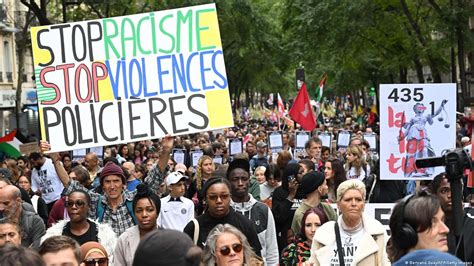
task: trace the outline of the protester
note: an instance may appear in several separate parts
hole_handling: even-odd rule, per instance
[[[268,199],[271,200],[274,190],[281,185],[281,175],[280,171],[276,165],[275,164],[271,164],[266,168],[265,173],[264,172],[266,182],[260,185],[260,197],[262,202],[268,202],[267,198]]]
[[[66,206],[66,196],[62,196],[53,206],[53,207],[49,214],[47,225],[49,227],[61,220],[69,220],[69,217]],[[69,178],[78,182],[85,188],[90,188],[90,181],[88,172],[86,168],[81,165],[76,165],[69,173]],[[60,170],[59,173],[65,173]],[[61,166],[56,166],[59,167]]]
[[[309,172],[309,171],[316,170],[314,162],[308,159],[303,159],[299,161],[298,162],[298,163],[301,167],[303,169],[302,174],[303,175]]]
[[[73,165],[71,155],[68,153],[61,155],[61,160],[65,169],[68,173],[72,170]]]
[[[136,189],[137,185],[141,183],[141,181],[136,177],[135,164],[129,161],[122,163],[122,167],[127,171],[129,175],[127,179],[127,189],[128,191],[132,191]]]
[[[232,193],[231,207],[237,212],[242,214],[254,223],[260,243],[262,247],[261,254],[266,265],[277,265],[279,256],[276,235],[275,222],[270,208],[266,205],[253,198],[251,194],[249,194],[250,166],[248,161],[243,159],[234,159],[229,165],[227,172],[227,178],[230,182],[232,187]]]
[[[51,159],[45,157],[41,154],[37,152],[32,152],[29,156],[30,163],[32,167],[31,174],[31,188],[35,193],[39,191],[42,197],[46,203],[48,208],[48,213],[50,212],[55,202],[59,199],[64,188],[63,184],[61,182]]]
[[[91,199],[88,193],[82,190],[71,191],[65,202],[65,207],[70,218],[69,222],[65,220],[59,221],[47,230],[45,235],[42,238],[42,242],[53,236],[64,235],[72,238],[80,245],[90,241],[99,242],[108,250],[108,254],[112,256],[117,240],[115,234],[110,225],[101,223],[88,219],[88,213],[90,210]],[[109,257],[112,262],[114,257]]]
[[[53,236],[44,241],[40,246],[38,251],[47,266],[66,265],[74,266],[78,266],[81,262],[81,252],[79,244],[71,238],[66,236]]]
[[[104,191],[104,196],[94,192],[89,192],[91,199],[91,210],[89,213],[89,218],[99,220],[97,221],[110,224],[117,236],[123,233],[127,229],[136,224],[135,218],[131,202],[137,191],[123,190],[123,186],[127,183],[122,169],[117,165],[109,161],[101,172],[100,184]],[[163,138],[161,144],[163,148],[160,154],[160,159],[157,166],[149,172],[145,182],[156,193],[163,182],[163,178],[167,170],[167,161],[173,148],[173,138],[168,136]],[[85,190],[85,188],[75,180],[71,180],[59,163],[55,160],[56,171],[58,169],[61,181],[65,186],[65,193],[67,194],[74,190]],[[42,150],[48,150],[48,144],[42,141]]]
[[[137,218],[138,224],[128,229],[122,234],[120,236],[115,247],[114,254],[114,265],[132,265],[134,259],[134,255],[140,241],[148,234],[157,230],[158,229],[157,220],[161,207],[161,202],[158,196],[152,192],[150,190],[147,185],[143,184],[137,185],[137,193],[133,200],[133,208]]]
[[[201,259],[201,249],[195,246],[189,236],[181,232],[175,230],[161,229],[162,230],[157,230],[149,234],[141,241],[137,248],[132,266],[166,266],[170,265],[177,266],[198,266]]]
[[[0,168],[0,190],[4,188],[9,185],[13,185],[19,189],[20,191],[22,203],[22,208],[23,208],[29,211],[36,213],[36,212],[33,206],[29,195],[28,192],[19,186],[12,183],[9,178],[4,176],[5,171],[9,171],[8,169]],[[6,170],[2,172],[2,170]]]
[[[91,152],[87,154],[86,155],[84,159],[84,164],[89,174],[88,182],[84,181],[85,184],[87,184],[86,188],[95,188],[99,187],[100,183],[100,174],[102,170],[100,166],[100,162],[98,157],[96,153]],[[70,172],[65,168],[68,174]]]
[[[328,220],[327,216],[322,209],[318,208],[311,208],[306,211],[303,216],[301,223],[301,230],[298,235],[291,244],[290,244],[283,250],[280,262],[280,265],[286,266],[299,265],[306,261],[310,259],[312,241],[317,229],[323,224],[327,222]]]
[[[1,247],[0,248],[0,260],[2,266],[16,266],[20,265],[37,266],[47,266],[39,254],[35,251],[31,249],[20,246],[10,245],[6,245]],[[74,266],[74,263],[69,265]]]
[[[258,166],[261,166],[268,167],[269,163],[269,159],[267,153],[267,143],[264,141],[258,141],[256,145],[256,148],[257,154],[252,157],[251,157],[249,162],[251,171],[254,172]]]
[[[20,226],[15,222],[11,220],[5,218],[1,218],[3,219],[0,219],[0,247],[5,246],[3,245],[11,244],[15,246],[21,246],[21,238],[22,240],[21,230]]]
[[[348,148],[346,152],[346,159],[347,159],[345,168],[346,174],[347,179],[357,179],[363,181],[369,173],[365,161],[363,157],[363,152],[361,148],[357,145],[353,145]]]
[[[343,164],[340,160],[336,159],[331,159],[327,161],[326,161],[325,165],[324,174],[327,182],[328,188],[328,199],[332,202],[336,202],[336,194],[338,186],[347,179]]]
[[[291,228],[295,236],[299,234],[301,230],[302,224],[302,218],[306,211],[312,208],[319,208],[326,214],[326,220],[336,221],[337,216],[334,210],[329,204],[321,202],[322,198],[327,195],[328,191],[328,187],[324,176],[321,172],[313,171],[315,170],[309,172],[304,175],[300,184],[302,192],[304,195],[301,205],[296,209],[292,222]]]
[[[211,178],[205,185],[203,189],[203,195],[206,200],[207,206],[206,210],[203,215],[192,221],[187,224],[183,231],[193,239],[194,243],[201,247],[205,246],[210,231],[218,224],[228,223],[234,226],[244,233],[248,238],[250,244],[257,255],[260,255],[261,246],[254,225],[247,218],[240,214],[235,212],[230,206],[231,194],[231,184],[227,179],[221,178]]]
[[[161,209],[158,218],[158,224],[161,228],[179,230],[177,231],[182,231],[187,224],[194,218],[194,203],[189,199],[184,197],[186,177],[179,172],[172,172],[166,178],[166,183],[169,191],[169,195],[161,199]]]
[[[245,235],[235,227],[229,224],[218,224],[210,232],[207,240],[207,244],[204,250],[204,255],[202,259],[202,266],[209,266],[246,265],[264,265],[262,261],[257,256],[250,245]]]
[[[318,170],[323,166],[321,158],[322,144],[322,140],[317,137],[313,137],[308,140],[305,144],[305,148],[307,155],[307,159],[311,160],[315,165],[315,169]]]
[[[345,264],[356,265],[390,265],[385,249],[388,237],[385,228],[380,222],[369,216],[363,213],[365,203],[364,201],[366,192],[364,184],[360,180],[352,179],[342,182],[337,191],[337,205],[341,214],[336,222],[331,221],[324,224],[316,231],[311,248],[311,256],[309,262],[315,265],[339,265],[342,259]]]
[[[43,199],[43,198],[33,192],[31,188],[31,181],[29,177],[23,175],[19,177],[18,182],[18,186],[25,190],[29,194],[31,201],[33,207],[35,211],[43,220],[45,224],[47,224],[48,216],[48,208],[46,203]]]
[[[265,181],[265,172],[267,167],[263,166],[260,166],[256,168],[254,173],[256,180],[260,185],[264,183]]]
[[[396,265],[401,265],[427,263],[431,265],[438,263],[438,265],[456,265],[462,261],[453,256],[448,256],[448,237],[449,229],[444,222],[445,216],[437,197],[429,194],[425,191],[420,191],[419,193],[407,196],[398,202],[393,209],[389,224],[392,233],[387,250],[391,261]],[[445,253],[440,255],[437,251]]]
[[[0,217],[4,217],[20,225],[22,238],[21,242],[23,246],[27,247],[31,246],[34,247],[38,247],[40,242],[41,237],[45,234],[45,226],[43,220],[35,213],[23,209],[20,190],[16,187],[12,185],[8,185],[1,189],[0,190]]]
[[[107,266],[110,264],[108,263],[113,264],[113,260],[109,260],[109,256],[106,250],[101,244],[97,242],[92,241],[82,244],[80,248],[81,256],[81,265],[88,266]]]
[[[280,187],[276,188],[273,193],[272,206],[272,211],[274,216],[277,235],[278,246],[280,251],[289,244],[288,241],[288,233],[290,233],[290,240],[292,236],[291,224],[293,219],[294,213],[301,203],[302,195],[301,189],[298,188],[302,178],[301,174],[299,173],[302,168],[298,163],[289,163],[285,169],[282,179],[282,183]]]
[[[193,181],[190,186],[186,192],[186,197],[193,200],[195,204],[195,213],[198,215],[202,214],[204,210],[204,205],[203,201],[204,199],[202,190],[206,181],[210,179],[214,170],[215,170],[215,166],[211,157],[204,155],[198,160],[196,169],[196,173]]]

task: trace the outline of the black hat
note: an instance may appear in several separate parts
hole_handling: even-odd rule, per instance
[[[227,171],[227,177],[231,171],[238,168],[241,169],[245,170],[246,172],[250,172],[250,168],[249,161],[245,159],[235,159],[230,163],[228,168]]]
[[[133,264],[135,266],[152,266],[171,265],[182,266],[186,265],[186,254],[193,245],[193,242],[189,236],[182,232],[174,230],[160,229],[147,235],[139,244],[135,253]]]
[[[300,185],[302,191],[304,195],[307,195],[311,193],[324,183],[325,178],[323,174],[321,172],[317,171],[310,171],[304,175],[302,179],[302,181]]]

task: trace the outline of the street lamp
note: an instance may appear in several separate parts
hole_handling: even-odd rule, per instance
[[[298,68],[295,70],[296,86],[297,91],[299,91],[300,90],[302,86],[305,81],[305,76],[304,67],[302,63],[300,63]]]

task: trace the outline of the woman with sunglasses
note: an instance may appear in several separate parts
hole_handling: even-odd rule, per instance
[[[81,266],[108,266],[109,264],[108,254],[104,247],[100,244],[101,243],[91,241],[81,245],[81,262],[82,260]],[[111,265],[114,263],[110,263]]]
[[[139,243],[148,233],[158,230],[157,219],[160,212],[161,204],[160,198],[156,194],[152,192],[146,184],[142,183],[137,186],[137,193],[133,200],[133,210],[137,219],[138,224],[128,229],[123,233],[120,236],[114,251],[114,266],[128,265],[133,265],[134,255]]]
[[[243,233],[233,226],[229,224],[219,224],[212,229],[208,237],[202,261],[203,266],[244,265],[263,265],[263,263],[253,251],[247,240],[246,236]]]
[[[47,239],[53,236],[64,235],[70,237],[75,240],[81,245],[90,241],[97,242],[103,245],[110,255],[110,261],[113,261],[113,253],[117,240],[116,235],[109,224],[102,224],[87,218],[90,207],[91,201],[89,194],[82,190],[75,190],[68,195],[65,201],[65,207],[70,221],[63,220],[59,221],[47,230],[45,235],[42,237],[41,242],[43,242]]]

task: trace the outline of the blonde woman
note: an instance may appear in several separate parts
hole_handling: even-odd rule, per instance
[[[204,154],[198,161],[196,169],[196,173],[193,181],[186,192],[186,197],[193,200],[196,206],[195,210],[195,214],[199,215],[203,213],[204,209],[203,196],[202,189],[205,183],[212,175],[215,169],[215,166],[212,158]]]
[[[388,238],[386,230],[382,224],[371,216],[364,214],[366,188],[362,181],[355,179],[342,182],[337,189],[337,206],[341,214],[337,221],[330,221],[319,227],[314,236],[311,249],[311,256],[307,264],[315,266],[322,265],[340,265],[341,260],[347,264],[359,266],[369,265],[372,266],[379,266],[390,265],[386,251],[386,245]]]
[[[232,225],[226,224],[219,224],[211,230],[208,236],[201,265],[207,266],[250,265],[263,265],[263,263],[253,250],[244,234]]]
[[[363,155],[363,151],[360,147],[356,145],[352,145],[347,149],[346,154],[346,163],[345,167],[347,179],[353,179],[364,180],[366,176],[368,176],[370,170],[367,165]]]

